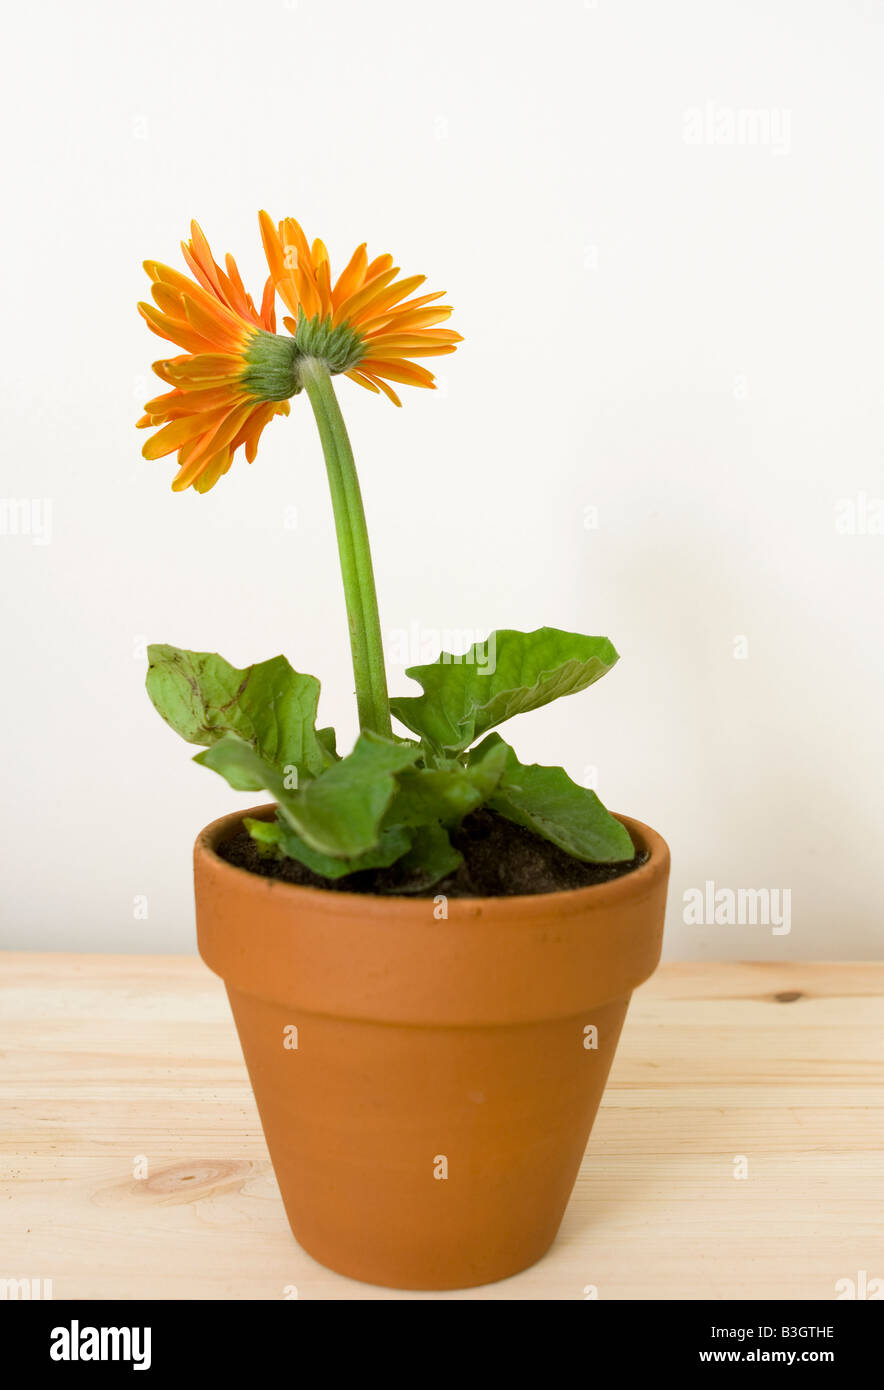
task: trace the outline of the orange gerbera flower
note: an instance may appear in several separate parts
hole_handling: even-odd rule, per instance
[[[318,238],[310,245],[299,223],[290,217],[275,225],[266,212],[260,212],[260,228],[273,284],[292,316],[283,321],[294,337],[300,354],[322,357],[332,374],[341,372],[371,391],[385,393],[397,406],[402,404],[389,381],[429,388],[435,387],[433,374],[409,358],[444,355],[453,352],[462,335],[436,326],[450,318],[452,307],[437,304],[444,291],[408,298],[427,278],[421,275],[399,279],[392,255],[384,254],[369,262],[365,243],[359,246],[333,284],[327,248]]]
[[[226,256],[226,273],[215,261],[200,227],[193,221],[191,241],[182,243],[183,255],[196,280],[155,261],[145,261],[155,305],[140,303],[138,309],[153,332],[185,349],[185,354],[153,363],[153,370],[172,390],[148,402],[138,427],[162,426],[143,448],[145,458],[156,459],[177,451],[179,470],[171,486],[177,491],[191,486],[205,493],[229,469],[235,450],[244,445],[248,462],[253,461],[262,431],[275,414],[289,413],[287,398],[293,394],[295,349],[279,350],[285,339],[277,338],[272,280],[266,282],[260,313],[246,292],[233,257]]]
[[[153,460],[177,451],[179,469],[171,487],[207,492],[229,468],[236,450],[243,445],[249,462],[254,460],[262,431],[275,414],[289,414],[288,399],[303,389],[299,364],[307,358],[319,360],[330,375],[343,373],[364,387],[402,404],[389,382],[434,388],[433,374],[410,358],[451,354],[462,335],[439,327],[453,309],[437,303],[444,291],[411,297],[425,276],[401,278],[389,254],[369,260],[363,243],[333,285],[326,246],[318,240],[309,245],[299,224],[289,218],[275,226],[263,211],[259,223],[270,270],[259,312],[245,289],[233,257],[225,257],[226,272],[213,258],[208,242],[196,222],[191,223],[191,240],[182,244],[183,255],[195,279],[155,261],[145,262],[155,303],[137,306],[153,332],[185,349],[184,355],[156,361],[152,369],[172,390],[148,402],[139,428],[160,427],[143,448],[144,456]],[[293,316],[283,319],[290,335],[276,334],[274,292],[278,292]]]

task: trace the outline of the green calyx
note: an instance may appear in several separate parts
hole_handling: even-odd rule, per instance
[[[334,327],[330,315],[323,320],[317,315],[308,320],[304,314],[303,309],[299,309],[297,325],[294,340],[298,352],[301,356],[315,358],[323,362],[330,375],[342,374],[352,368],[364,355],[363,337],[347,322]]]
[[[299,354],[293,338],[257,329],[251,340],[245,354],[247,365],[241,379],[243,384],[255,398],[267,401],[283,401],[302,390],[295,364]]]
[[[254,397],[267,401],[282,401],[300,393],[303,388],[300,366],[304,358],[312,358],[322,362],[331,376],[345,372],[356,364],[364,354],[363,340],[360,334],[348,324],[333,326],[331,316],[323,320],[317,315],[308,320],[300,308],[295,335],[290,336],[274,334],[263,330],[256,331],[245,353],[247,365],[241,380]]]

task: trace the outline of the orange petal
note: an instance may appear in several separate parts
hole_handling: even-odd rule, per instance
[[[190,328],[170,321],[151,305],[140,303],[138,309],[152,331],[162,338],[169,340],[195,354],[201,354],[213,346]]]
[[[398,395],[388,383],[379,377],[376,377],[367,372],[365,374],[367,380],[374,383],[377,388],[393,402],[397,407],[401,407],[402,403]]]
[[[396,304],[400,300],[405,298],[411,291],[426,280],[425,276],[417,275],[392,284],[388,288],[381,290],[365,302],[364,306],[357,310],[355,316],[351,310],[350,321],[356,324],[369,320]],[[353,299],[359,299],[358,295]]]
[[[359,289],[364,280],[367,263],[366,243],[362,243],[354,252],[350,260],[335,284],[333,291],[333,303],[336,308],[347,298]]]
[[[243,326],[233,316],[221,315],[220,306],[213,306],[211,312],[196,299],[184,295],[183,303],[187,318],[193,328],[204,338],[223,350],[225,348],[234,352],[241,350],[245,334]]]
[[[177,420],[165,426],[147,441],[143,447],[142,454],[146,459],[155,460],[175,451],[207,430],[207,417],[198,415]]]
[[[260,317],[264,328],[271,333],[275,333],[276,328],[275,295],[272,277],[268,277],[264,287]]]
[[[378,275],[385,272],[393,266],[394,260],[392,255],[387,253],[378,257],[367,266],[365,276],[366,282]]]
[[[155,361],[152,365],[152,370],[158,377],[170,385],[175,384],[169,374],[169,369],[177,363],[191,361],[190,356],[161,360]]]
[[[243,405],[238,406],[222,415],[220,419],[209,417],[215,427],[208,430],[193,450],[192,454],[188,452],[188,461],[211,456],[228,446],[235,437],[254,408],[253,403],[249,402]],[[175,426],[168,426],[167,429],[171,429]],[[202,417],[204,425],[206,417]]]
[[[374,333],[387,329],[398,332],[415,330],[433,326],[448,319],[454,310],[449,306],[437,306],[403,313],[393,309],[379,329],[372,321],[361,326],[364,336],[369,337]]]
[[[322,313],[322,300],[314,279],[312,271],[303,267],[300,261],[293,274],[301,304],[308,319]]]
[[[329,263],[327,258],[319,263],[316,274],[316,283],[321,303],[320,312],[323,320],[331,314],[333,306]]]
[[[195,382],[205,385],[211,383],[237,380],[242,372],[244,366],[240,355],[201,352],[195,355],[167,360],[164,364],[166,371],[165,379],[172,384]]]
[[[145,405],[145,410],[152,415],[164,415],[170,419],[212,411],[222,407],[229,408],[252,398],[246,391],[233,389],[229,383],[195,390],[177,390],[165,396],[159,397]]]
[[[284,251],[288,248],[294,248],[297,254],[297,266],[312,275],[314,271],[313,258],[305,235],[299,223],[294,218],[286,218],[280,224],[280,238]]]
[[[395,312],[405,312],[422,307],[427,304],[444,297],[446,291],[441,290],[410,299],[397,306]]]
[[[196,483],[197,478],[211,467],[212,457],[208,459],[190,460],[183,464],[171,484],[173,491],[182,491]],[[203,492],[207,489],[196,489]]]
[[[275,403],[269,401],[255,411],[240,431],[231,446],[231,454],[239,447],[244,444],[246,457],[249,463],[253,462],[256,456],[261,435],[265,427],[276,414]]]
[[[276,227],[266,212],[259,212],[259,223],[263,246],[273,282],[276,290],[291,313],[297,316],[298,308],[298,296],[291,270],[286,264],[279,234]]]
[[[374,378],[384,377],[394,381],[430,388],[434,383],[434,377],[429,371],[415,363],[377,359],[368,356],[360,364],[363,370]]]
[[[198,223],[192,219],[191,224],[191,243],[182,242],[182,250],[188,263],[199,281],[209,291],[221,295],[221,285],[218,276],[218,268],[210,249],[208,242]]]
[[[182,319],[184,316],[182,308],[182,297],[180,291],[162,282],[154,282],[151,287],[151,293],[156,305],[161,312],[176,319]]]
[[[401,332],[393,324],[389,329],[370,336],[366,335],[365,341],[382,355],[388,347],[394,345],[398,348],[414,348],[444,346],[454,346],[462,340],[462,336],[449,330],[440,330],[417,333]]]
[[[344,301],[336,308],[333,321],[335,327],[345,320],[353,321],[355,315],[391,282],[398,273],[398,267],[391,268],[367,280],[359,291]]]
[[[345,373],[347,377],[356,382],[365,388],[375,393],[379,393],[379,388],[377,384],[362,373],[355,369],[351,369]]]
[[[199,472],[192,485],[197,492],[202,494],[210,490],[216,483],[230,468],[233,456],[233,451],[228,449],[222,451],[211,459]]]
[[[427,357],[449,355],[456,350],[456,344],[438,345],[429,344],[418,347],[411,346],[397,347],[392,341],[383,338],[372,344],[372,355],[377,354],[386,359],[398,358]]]

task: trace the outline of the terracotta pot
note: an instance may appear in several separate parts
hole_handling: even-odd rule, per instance
[[[622,817],[637,846],[651,850],[645,866],[608,884],[548,895],[450,901],[446,907],[432,900],[334,893],[276,882],[223,862],[215,849],[239,827],[243,812],[215,821],[197,838],[195,864],[198,941],[203,960],[224,979],[279,1186],[293,1233],[309,1255],[344,1275],[378,1284],[415,1290],[466,1287],[509,1277],[541,1257],[554,1239],[570,1195],[608,1074],[632,990],[654,971],[660,955],[669,861],[666,842],[642,823]]]

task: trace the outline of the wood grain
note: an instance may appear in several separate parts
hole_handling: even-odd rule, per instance
[[[298,1249],[285,1221],[222,985],[196,958],[33,954],[0,955],[0,1277],[52,1279],[54,1297],[277,1299],[297,1293],[300,1299],[582,1299],[595,1288],[600,1299],[784,1298],[833,1299],[837,1280],[884,1277],[884,963],[685,963],[665,965],[633,998],[613,1072],[559,1239],[541,1264],[501,1284],[454,1294],[399,1294],[335,1276]],[[737,1157],[745,1157],[748,1177],[734,1177]],[[139,1156],[147,1161],[148,1177],[135,1177]]]

